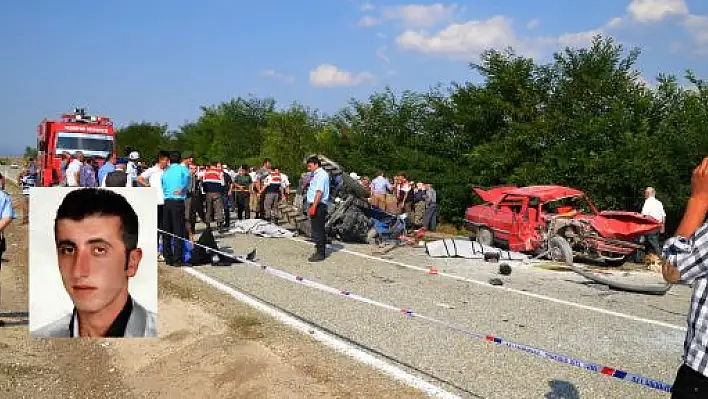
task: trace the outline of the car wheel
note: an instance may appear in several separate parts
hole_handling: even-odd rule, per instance
[[[488,246],[492,246],[493,244],[493,234],[491,230],[485,227],[480,227],[477,232],[476,235],[476,242],[477,242],[482,245]]]
[[[558,262],[563,262],[569,265],[573,266],[573,253],[572,249],[570,245],[566,239],[562,237],[557,236],[551,238],[549,245],[549,251],[548,256],[550,260]]]

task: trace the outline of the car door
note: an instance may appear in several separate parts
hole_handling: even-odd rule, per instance
[[[530,220],[529,207],[529,197],[522,197],[519,205],[512,207],[511,218],[511,226],[508,240],[509,250],[514,251],[526,251],[529,245],[531,236],[533,232],[533,221]]]
[[[493,231],[495,236],[498,240],[508,242],[513,228],[515,215],[515,208],[520,206],[521,202],[519,197],[509,195],[505,195],[497,204],[494,210],[493,220],[490,220],[489,225]]]

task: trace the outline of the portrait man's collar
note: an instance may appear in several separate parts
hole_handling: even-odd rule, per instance
[[[113,338],[124,337],[126,330],[133,308],[133,301],[130,295],[128,295],[126,302],[120,313],[117,316],[112,323],[104,337],[109,338]],[[79,320],[76,308],[74,308],[69,326],[70,338],[79,337]]]

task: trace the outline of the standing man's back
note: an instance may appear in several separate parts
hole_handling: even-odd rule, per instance
[[[163,257],[167,265],[174,266],[182,266],[182,257],[184,244],[183,240],[187,238],[187,231],[185,215],[185,201],[189,187],[190,179],[190,175],[189,170],[180,164],[181,156],[178,152],[170,155],[170,166],[162,173],[161,182],[164,198],[164,210],[163,221],[164,231],[172,235],[164,234],[162,242]],[[173,240],[173,236],[176,236],[174,250],[171,244]]]
[[[656,193],[654,187],[647,187],[645,190],[645,201],[641,213],[642,215],[649,216],[662,223],[660,230],[654,232],[646,235],[645,237],[647,241],[647,252],[654,256],[658,256],[660,252],[660,244],[659,242],[660,234],[664,233],[665,220],[666,216],[663,205],[655,196]]]

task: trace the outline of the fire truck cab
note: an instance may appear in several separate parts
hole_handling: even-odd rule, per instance
[[[101,165],[109,154],[116,154],[116,138],[112,122],[107,117],[86,115],[84,109],[77,108],[71,113],[62,115],[61,120],[43,120],[38,127],[38,137],[37,141],[39,172],[37,185],[46,187],[59,185],[61,178],[60,166],[62,153],[67,152],[73,156],[77,152],[82,152],[85,158],[98,157]]]

